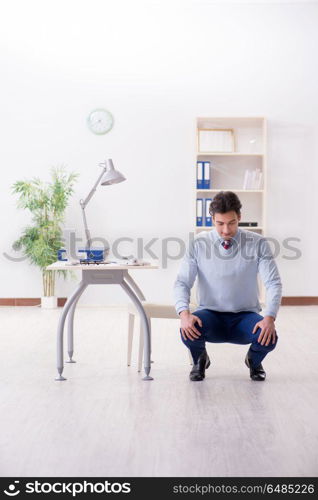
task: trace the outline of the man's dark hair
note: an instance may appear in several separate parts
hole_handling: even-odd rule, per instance
[[[221,213],[223,214],[230,211],[235,211],[238,216],[240,216],[240,210],[242,205],[238,197],[234,192],[228,191],[221,191],[217,193],[210,204],[209,212],[213,217],[217,213]]]

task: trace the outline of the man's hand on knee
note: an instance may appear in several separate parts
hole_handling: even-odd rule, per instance
[[[276,340],[276,332],[274,320],[276,319],[271,316],[265,316],[262,320],[255,324],[253,331],[253,334],[255,334],[259,327],[261,329],[260,336],[259,334],[258,342],[262,345],[268,346],[269,345],[271,340],[272,340],[272,344],[274,344]]]
[[[184,340],[185,340],[189,339],[193,341],[201,336],[201,334],[197,329],[194,324],[198,323],[201,328],[202,326],[202,322],[200,318],[190,313],[190,311],[183,311],[180,313],[181,323],[181,332]]]

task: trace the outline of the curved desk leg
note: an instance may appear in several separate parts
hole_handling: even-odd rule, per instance
[[[124,279],[127,281],[130,286],[135,292],[138,298],[141,300],[145,301],[146,299],[141,290],[137,284],[129,274],[127,270],[124,275]]]
[[[76,361],[72,359],[74,350],[74,328],[73,330],[74,323],[74,319],[75,309],[80,298],[85,290],[87,286],[87,284],[78,295],[76,299],[73,303],[69,311],[67,319],[68,325],[67,331],[68,345],[68,350],[69,360],[66,361],[66,363],[76,363]]]
[[[63,336],[65,320],[68,312],[70,308],[74,302],[77,298],[83,292],[87,285],[82,280],[73,293],[68,299],[65,304],[61,315],[59,320],[57,332],[57,364],[58,376],[54,379],[57,381],[62,381],[67,380],[62,376],[63,368],[64,368],[63,363]]]
[[[135,305],[139,313],[142,327],[143,327],[144,337],[144,367],[146,375],[142,380],[154,380],[149,374],[151,369],[150,356],[151,347],[150,330],[149,322],[146,314],[143,308],[141,303],[135,293],[125,281],[122,281],[121,284],[122,288],[124,289]]]

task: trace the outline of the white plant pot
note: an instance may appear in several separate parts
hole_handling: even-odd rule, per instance
[[[42,296],[41,299],[41,307],[45,309],[50,309],[57,308],[57,297],[55,296]]]

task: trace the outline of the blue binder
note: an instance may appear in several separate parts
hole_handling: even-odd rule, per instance
[[[204,199],[200,198],[196,200],[196,226],[203,226],[203,200]]]
[[[206,198],[205,201],[205,226],[212,226],[212,217],[209,213],[209,207],[212,200],[211,198]]]
[[[202,162],[204,163],[204,167],[203,184],[203,188],[206,189],[210,189],[211,182],[210,181],[210,161],[205,161],[207,162]]]
[[[67,261],[66,254],[66,249],[62,248],[58,250],[58,252],[57,256],[59,261]]]
[[[102,247],[99,248],[96,247],[88,249],[82,248],[77,249],[77,253],[81,253],[85,255],[79,257],[80,262],[103,262],[105,258],[105,249]],[[66,250],[65,248],[62,248],[58,250],[58,260],[61,261],[67,261]]]
[[[105,253],[105,249],[103,248],[99,248],[95,247],[97,248],[91,248],[87,249],[83,248],[79,249],[78,250],[79,253],[83,253],[85,255],[82,257],[80,257],[80,262],[100,262],[104,261]]]
[[[197,164],[197,189],[203,189],[204,187],[204,162],[200,161],[198,161]]]

